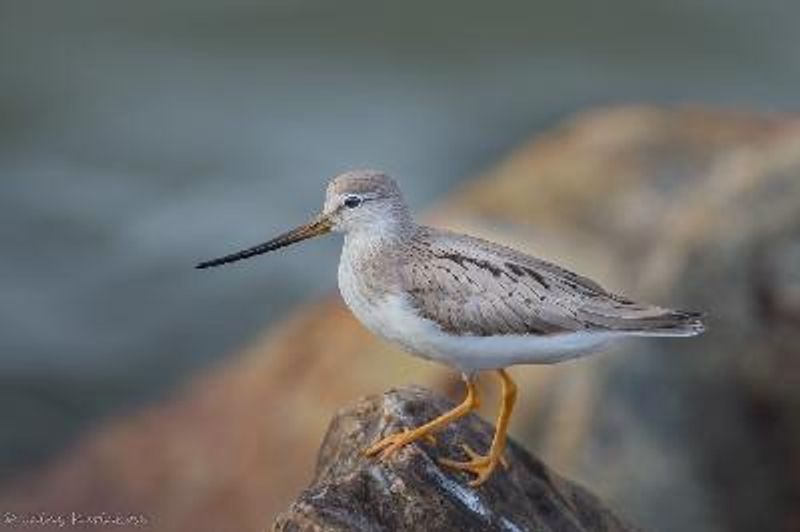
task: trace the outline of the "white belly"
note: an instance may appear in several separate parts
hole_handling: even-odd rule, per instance
[[[413,354],[449,365],[464,373],[472,373],[479,370],[496,369],[518,364],[549,364],[589,354],[604,346],[608,341],[621,336],[614,333],[570,333],[547,336],[520,335],[484,336],[459,336],[446,333],[435,323],[418,315],[404,296],[390,293],[377,297],[369,297],[345,261],[341,261],[339,269],[339,286],[342,297],[355,316],[372,332],[385,340],[398,344]]]

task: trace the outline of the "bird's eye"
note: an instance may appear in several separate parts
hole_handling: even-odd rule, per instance
[[[351,209],[360,206],[362,202],[362,198],[355,196],[347,196],[344,201],[344,206]]]

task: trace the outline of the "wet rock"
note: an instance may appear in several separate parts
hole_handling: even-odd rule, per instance
[[[561,477],[515,443],[510,442],[505,455],[509,467],[499,469],[479,488],[470,488],[465,475],[439,466],[438,457],[466,458],[459,444],[466,443],[475,449],[487,449],[491,440],[493,427],[473,414],[437,433],[436,441],[411,444],[384,462],[363,456],[363,449],[380,437],[407,428],[413,428],[454,407],[454,403],[421,388],[403,388],[369,398],[339,412],[332,422],[320,451],[314,481],[273,525],[275,531],[426,530],[550,530],[555,532],[578,531],[626,531],[635,530],[587,490]]]

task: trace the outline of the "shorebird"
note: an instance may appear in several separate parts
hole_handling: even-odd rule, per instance
[[[469,483],[475,487],[485,482],[503,459],[508,424],[518,391],[506,368],[520,364],[550,364],[590,354],[618,339],[640,336],[689,337],[705,330],[701,314],[639,303],[606,290],[596,282],[557,265],[496,243],[415,223],[396,182],[381,171],[357,170],[336,175],[329,183],[322,212],[311,221],[262,244],[196,265],[201,269],[226,264],[269,252],[331,231],[345,233],[338,271],[338,286],[345,303],[368,330],[416,355],[444,364],[460,372],[466,385],[466,398],[454,409],[416,428],[389,435],[366,449],[365,454],[386,459],[403,446],[432,434],[477,408],[479,400],[474,378],[481,371],[493,371],[501,381],[501,400],[494,435],[487,454],[483,456],[464,444],[467,461],[440,459],[443,465],[475,475]]]

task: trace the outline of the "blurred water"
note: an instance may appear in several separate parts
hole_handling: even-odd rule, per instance
[[[195,370],[234,351],[295,304],[334,289],[338,246],[335,237],[224,270],[196,272],[192,263],[257,242],[304,219],[319,206],[328,176],[354,166],[377,166],[399,177],[411,203],[422,209],[462,179],[481,170],[518,143],[567,113],[589,105],[620,101],[701,102],[777,109],[796,105],[800,87],[800,48],[796,39],[800,2],[614,0],[594,5],[576,1],[471,3],[462,1],[376,3],[346,1],[204,2],[0,2],[0,340],[0,476],[48,455],[97,417],[157,397]]]

